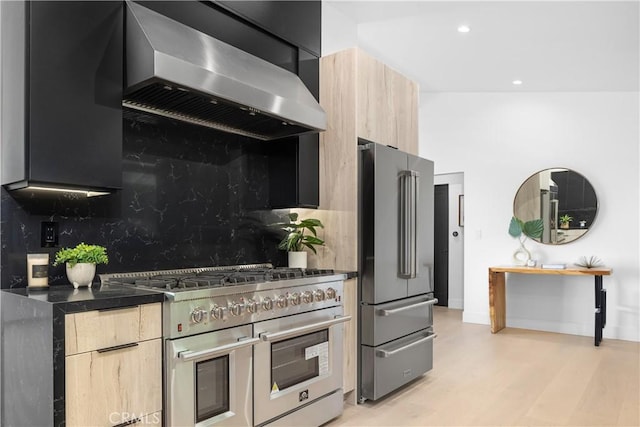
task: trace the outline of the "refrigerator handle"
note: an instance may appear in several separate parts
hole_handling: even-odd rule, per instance
[[[411,179],[412,183],[411,204],[411,259],[410,263],[411,267],[411,278],[417,277],[417,272],[418,256],[417,252],[418,248],[417,242],[418,232],[417,228],[418,216],[418,202],[419,188],[418,190],[419,182],[419,172],[415,171],[412,171]]]
[[[400,220],[399,269],[399,277],[408,279],[416,277],[417,273],[417,227],[418,185],[419,172],[406,169],[400,173],[400,197],[399,216]]]

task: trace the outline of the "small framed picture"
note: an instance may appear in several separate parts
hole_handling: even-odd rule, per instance
[[[458,208],[458,224],[460,227],[464,227],[464,195],[462,194],[458,196],[458,203],[459,201]]]

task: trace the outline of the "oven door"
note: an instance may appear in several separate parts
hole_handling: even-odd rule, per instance
[[[351,316],[342,316],[343,311],[342,307],[336,307],[260,322],[254,324],[254,337],[259,337],[261,341],[254,346],[254,423],[258,425],[314,402],[342,388],[342,351],[343,323],[350,320]]]
[[[252,346],[260,340],[252,338],[252,329],[249,325],[166,341],[165,358],[165,396],[166,426],[252,426],[251,398],[252,394]]]

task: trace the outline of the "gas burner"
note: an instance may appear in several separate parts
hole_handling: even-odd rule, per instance
[[[334,270],[332,269],[317,269],[313,268],[311,269],[306,269],[303,271],[303,275],[306,276],[325,275],[329,275],[334,274]]]
[[[228,286],[239,284],[262,282],[266,281],[266,276],[264,272],[252,270],[246,271],[238,271],[229,273],[225,279],[225,285]]]
[[[210,274],[206,275],[196,275],[183,278],[179,280],[178,287],[180,289],[209,288],[223,286],[225,282],[226,276],[223,274]]]
[[[134,284],[137,286],[152,288],[171,289],[177,286],[178,281],[175,279],[164,277],[150,277],[148,278],[135,280]]]
[[[285,280],[290,279],[299,278],[303,277],[302,269],[286,268],[279,268],[273,270],[270,272],[271,280]]]
[[[271,275],[271,280],[283,280],[299,278],[310,276],[316,276],[329,275],[334,274],[334,270],[330,269],[302,268],[290,268],[282,267],[269,270],[270,277]]]

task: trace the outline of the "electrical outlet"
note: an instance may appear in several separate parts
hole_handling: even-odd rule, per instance
[[[50,221],[51,222],[41,222],[41,247],[56,247],[58,244],[58,240],[59,236],[58,231],[58,223]]]

